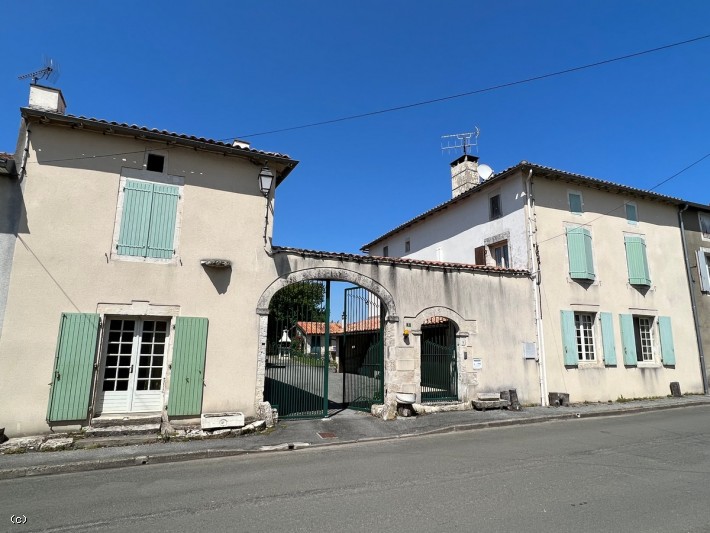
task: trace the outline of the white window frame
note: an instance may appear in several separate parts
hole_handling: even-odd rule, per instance
[[[568,189],[567,191],[567,195],[568,209],[571,215],[580,216],[584,214],[584,201],[582,192],[580,190],[576,190]],[[575,195],[579,196],[580,200],[580,206],[581,212],[576,212],[572,210],[571,199],[571,195]]]
[[[118,190],[116,213],[111,249],[109,256],[111,260],[120,261],[165,264],[178,264],[180,259],[179,252],[183,210],[184,194],[184,177],[158,173],[145,170],[123,167],[121,171]],[[142,257],[122,255],[117,253],[117,247],[119,240],[123,211],[126,183],[128,179],[164,184],[174,185],[178,187],[178,199],[176,212],[175,229],[173,240],[175,252],[172,258],[165,259],[161,258]]]
[[[702,293],[706,295],[710,294],[710,248],[701,248],[696,251],[696,258],[697,276],[700,289]]]
[[[701,238],[705,241],[710,241],[710,231],[707,235],[703,231],[703,220],[704,218],[707,222],[706,226],[710,229],[710,213],[706,213],[698,212],[699,232],[700,230]]]
[[[638,225],[639,221],[638,206],[636,202],[624,202],[624,208],[626,220],[629,225]],[[633,206],[635,210],[636,218],[636,220],[630,220],[628,216],[627,206]]]
[[[575,337],[577,348],[578,361],[581,363],[593,363],[597,361],[596,351],[597,352],[596,319],[596,313],[590,312],[580,312],[574,311],[575,331]],[[583,342],[588,339],[589,342]]]
[[[510,249],[508,240],[502,240],[488,245],[489,251],[489,255],[494,265],[503,268],[510,268]],[[505,261],[503,255],[501,255],[501,259],[504,264],[500,265],[497,260],[496,255],[496,250],[502,250],[505,248],[506,250],[507,261]]]
[[[633,314],[634,335],[637,343],[636,350],[637,350],[636,357],[637,364],[655,364],[658,350],[655,344],[657,336],[654,331],[657,326],[657,321],[655,316],[649,315],[641,315]],[[647,332],[647,339],[644,339],[643,331],[641,329],[641,321],[649,321]],[[637,320],[638,322],[638,337],[637,334]]]

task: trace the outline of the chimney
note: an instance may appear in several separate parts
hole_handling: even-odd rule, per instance
[[[66,104],[62,92],[58,89],[51,88],[33,84],[30,85],[29,106],[30,108],[54,113],[65,114],[66,108]]]
[[[478,170],[478,157],[470,154],[465,154],[451,162],[452,198],[453,198],[480,184],[480,178]]]
[[[238,139],[234,139],[232,145],[235,148],[246,149],[250,149],[250,143],[247,141],[240,140]]]

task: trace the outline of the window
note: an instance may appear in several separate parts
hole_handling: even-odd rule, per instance
[[[710,292],[710,249],[702,248],[696,251],[697,267],[698,272],[697,276],[699,280],[700,288],[702,292]]]
[[[638,223],[637,207],[635,203],[627,202],[625,205],[626,218],[628,223],[634,225]]]
[[[648,266],[645,241],[644,237],[635,235],[626,235],[624,238],[626,251],[629,282],[632,285],[645,286],[650,287],[651,283]]]
[[[384,246],[383,249],[383,257],[388,257],[389,255],[389,251],[388,246]]]
[[[593,263],[592,242],[591,234],[589,230],[580,226],[572,227],[566,229],[568,253],[569,271],[571,279],[591,280],[595,280],[595,272]]]
[[[180,190],[179,186],[131,179],[126,179],[119,198],[121,204],[119,210],[120,225],[116,246],[116,255],[141,258],[172,259],[175,254],[175,241],[177,210]]]
[[[643,316],[634,316],[633,318],[634,336],[636,344],[636,358],[637,362],[644,362],[653,361],[654,357],[653,340],[652,330],[653,322],[653,317]]]
[[[164,169],[165,156],[157,154],[150,153],[147,155],[146,166],[146,170],[156,172],[163,173]]]
[[[502,242],[493,244],[490,246],[491,254],[495,261],[496,266],[504,268],[508,268],[510,266],[509,259],[508,244],[506,240]]]
[[[700,229],[702,234],[702,238],[706,240],[710,240],[710,214],[703,213],[699,213],[699,219]]]
[[[407,253],[410,252],[411,248],[411,244],[410,239],[406,239],[404,246],[404,250],[406,254]]]
[[[490,211],[489,210],[490,217],[490,221],[501,217],[502,215],[500,198],[499,194],[489,197],[489,203]]]
[[[577,356],[579,361],[591,361],[595,360],[594,325],[594,315],[590,313],[575,313],[574,315],[577,350]]]
[[[568,192],[568,200],[570,211],[571,213],[581,215],[583,212],[583,206],[582,197],[581,193],[577,192]]]

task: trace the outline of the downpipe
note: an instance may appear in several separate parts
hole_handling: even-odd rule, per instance
[[[544,331],[541,315],[540,283],[541,283],[539,264],[537,252],[536,231],[534,211],[534,205],[532,197],[532,177],[533,171],[531,168],[525,181],[526,202],[528,219],[528,234],[530,255],[531,273],[531,278],[533,285],[534,304],[537,340],[539,381],[541,405],[546,406],[549,404],[547,391],[546,360],[545,354]]]

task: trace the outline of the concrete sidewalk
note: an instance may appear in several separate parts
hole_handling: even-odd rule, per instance
[[[165,442],[161,440],[148,444],[0,455],[0,480],[22,477],[114,468],[248,454],[298,449],[313,446],[329,446],[341,444],[414,437],[423,435],[579,418],[620,415],[665,409],[710,406],[710,396],[687,396],[680,398],[668,398],[599,404],[580,404],[567,407],[527,407],[523,411],[491,410],[483,412],[471,410],[441,412],[387,421],[356,411],[344,411],[328,419],[280,421],[275,428],[252,434],[237,437]]]

